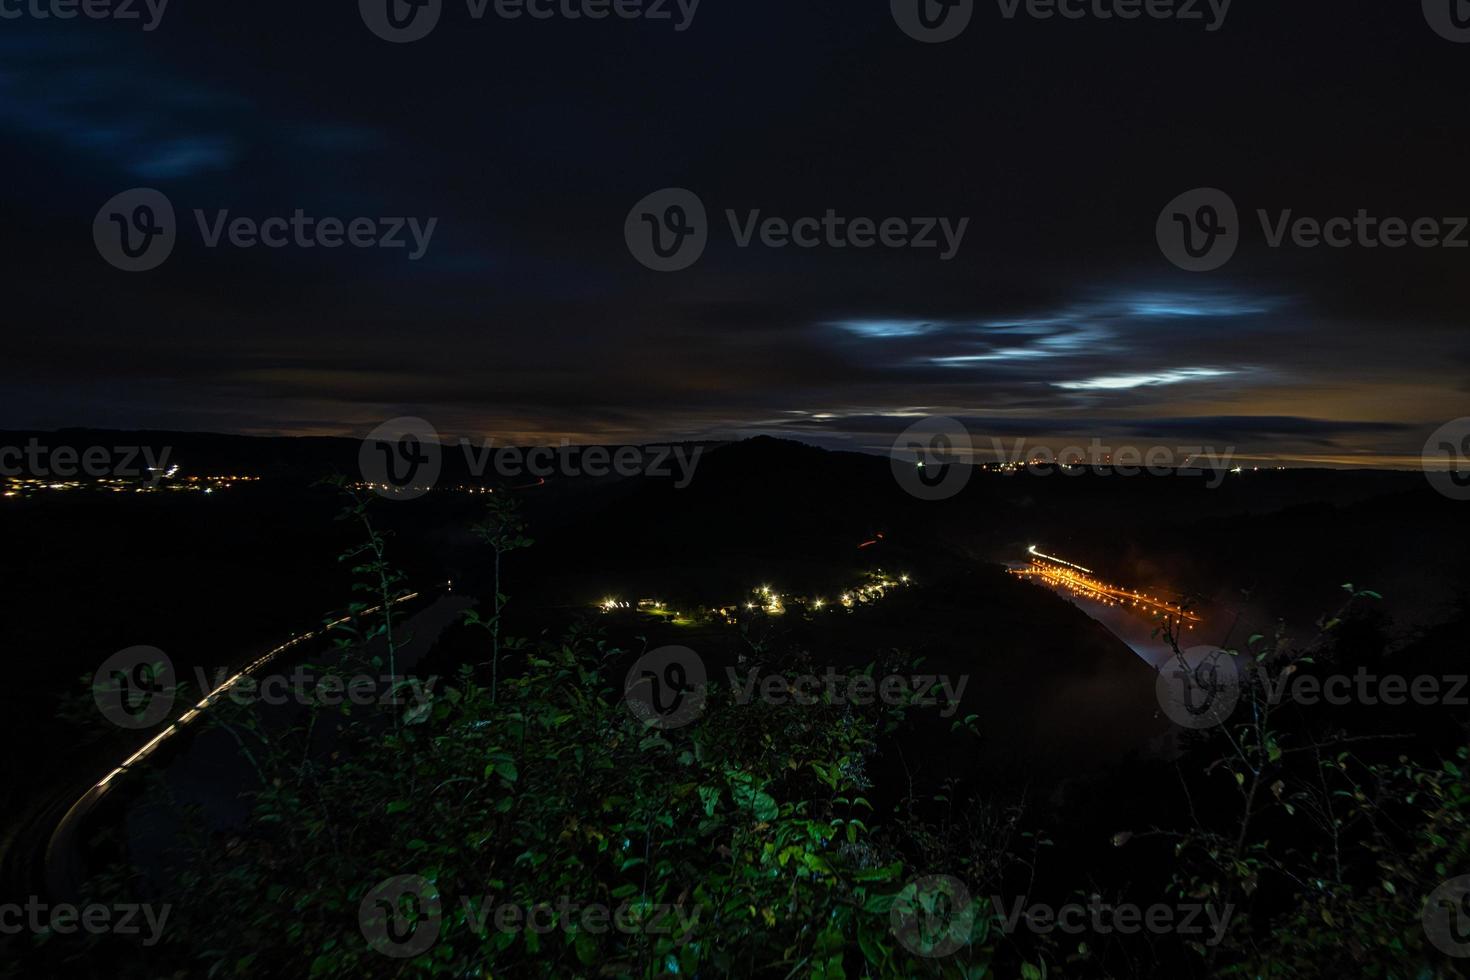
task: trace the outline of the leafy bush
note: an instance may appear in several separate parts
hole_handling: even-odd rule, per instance
[[[711,683],[700,719],[667,731],[629,711],[620,691],[631,655],[579,624],[554,641],[502,637],[499,555],[531,544],[515,510],[499,500],[477,532],[497,557],[490,608],[466,617],[490,638],[487,662],[463,665],[448,687],[417,690],[408,705],[369,710],[312,708],[287,727],[223,702],[208,719],[231,734],[252,774],[250,819],[222,843],[192,822],[162,892],[175,911],[160,948],[109,960],[112,975],[243,977],[753,977],[810,978],[1192,976],[1423,978],[1454,975],[1445,957],[1429,947],[1418,917],[1433,886],[1466,870],[1470,839],[1466,748],[1444,762],[1422,743],[1388,754],[1394,735],[1332,728],[1267,696],[1281,678],[1339,656],[1333,633],[1354,606],[1377,597],[1358,590],[1307,651],[1252,636],[1241,659],[1253,666],[1230,721],[1190,739],[1178,760],[1148,769],[1160,801],[1178,789],[1189,819],[1116,834],[1131,859],[1125,875],[1079,880],[1074,866],[1045,859],[1056,835],[1018,802],[1004,802],[976,784],[881,786],[874,774],[905,735],[908,707],[748,702]],[[1238,909],[1218,944],[1172,935],[1111,936],[1100,945],[1017,926],[989,896],[1067,903],[1102,892],[1176,898]],[[332,672],[393,668],[400,638],[392,610],[405,591],[361,497],[342,513],[362,528],[363,542],[345,554],[360,584],[336,637]],[[744,666],[791,679],[813,671],[807,654],[749,634]],[[975,899],[965,910],[947,890],[915,889],[916,876],[951,874]],[[142,878],[118,869],[93,883],[101,896],[141,889]],[[973,715],[955,723],[949,752],[978,733]],[[949,955],[929,957],[935,937],[951,939]],[[1366,656],[1358,633],[1350,657]],[[546,929],[525,926],[528,909]]]

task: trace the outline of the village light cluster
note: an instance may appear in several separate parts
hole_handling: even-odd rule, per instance
[[[464,493],[472,495],[483,494],[491,494],[496,491],[491,487],[471,485],[445,486],[430,485],[426,486],[413,485],[397,486],[391,484],[366,481],[358,481],[352,484],[353,489],[389,495],[399,495],[410,494],[417,496],[436,490],[443,492]]]
[[[811,597],[782,593],[766,583],[752,589],[747,599],[741,603],[707,610],[702,607],[692,619],[677,611],[670,611],[666,602],[655,599],[640,599],[635,604],[610,595],[602,599],[595,605],[603,614],[636,610],[644,614],[669,617],[678,625],[688,625],[698,621],[721,621],[732,624],[737,622],[740,611],[776,616],[786,615],[790,608],[803,608],[817,613],[835,608],[825,596]],[[860,605],[880,600],[893,589],[911,584],[911,578],[907,573],[894,577],[880,571],[869,573],[869,581],[854,589],[840,594],[837,604],[850,610]]]
[[[179,467],[173,466],[166,472],[144,478],[104,477],[95,479],[46,479],[31,477],[12,478],[4,481],[0,497],[9,498],[29,498],[45,493],[81,491],[120,493],[197,492],[207,494],[231,488],[237,484],[257,482],[260,477],[232,475],[191,476],[175,479]]]

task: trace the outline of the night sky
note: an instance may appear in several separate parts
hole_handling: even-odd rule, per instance
[[[1470,47],[1437,36],[1417,3],[1236,0],[1216,31],[1204,21],[1005,18],[996,0],[980,0],[967,32],[947,44],[920,44],[898,29],[887,0],[703,0],[685,31],[673,20],[471,19],[464,0],[448,0],[436,31],[417,43],[391,45],[371,33],[351,0],[219,4],[172,0],[155,31],[121,21],[0,19],[0,136],[7,173],[3,248],[8,311],[0,422],[11,428],[78,426],[357,436],[392,416],[422,415],[443,433],[511,440],[645,441],[765,433],[878,450],[920,415],[961,416],[977,435],[1236,446],[1246,458],[1414,464],[1430,431],[1470,410],[1470,249],[1269,247],[1255,210],[1319,218],[1470,216]],[[439,218],[427,253],[414,262],[406,249],[205,248],[193,209],[214,215]],[[971,219],[957,255],[945,262],[937,249],[737,248],[724,211],[770,215]],[[1154,226],[1168,201],[1198,186],[1225,189],[1240,208],[1242,241],[1233,261],[1211,273],[1182,272],[1161,253]],[[710,212],[710,246],[689,270],[651,272],[629,254],[623,223],[638,200],[668,186],[694,190]],[[100,257],[91,228],[104,201],[137,186],[160,189],[178,210],[178,247],[152,272],[119,272]]]

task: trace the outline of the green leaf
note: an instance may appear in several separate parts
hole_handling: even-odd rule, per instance
[[[585,966],[593,966],[598,960],[598,953],[596,939],[589,933],[580,931],[575,935],[574,946],[575,954],[580,962]]]
[[[893,906],[897,896],[896,894],[876,894],[868,897],[862,907],[865,912],[882,915],[889,912]]]
[[[736,774],[747,778],[732,781],[732,798],[737,806],[753,813],[758,820],[771,821],[779,817],[779,808],[772,797],[754,786],[752,777],[747,774]]]
[[[902,875],[904,865],[902,861],[896,861],[888,865],[879,868],[867,869],[861,869],[853,873],[852,877],[854,881],[862,882],[885,881],[893,880]]]

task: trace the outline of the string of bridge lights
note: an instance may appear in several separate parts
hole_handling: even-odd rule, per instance
[[[1117,607],[1162,619],[1166,622],[1178,622],[1192,630],[1202,621],[1201,617],[1177,604],[1141,591],[1107,583],[1095,577],[1092,570],[1060,558],[1042,553],[1034,545],[1027,549],[1031,560],[1026,567],[1008,570],[1021,578],[1039,579],[1045,585],[1080,598],[1090,599],[1111,607]]]

